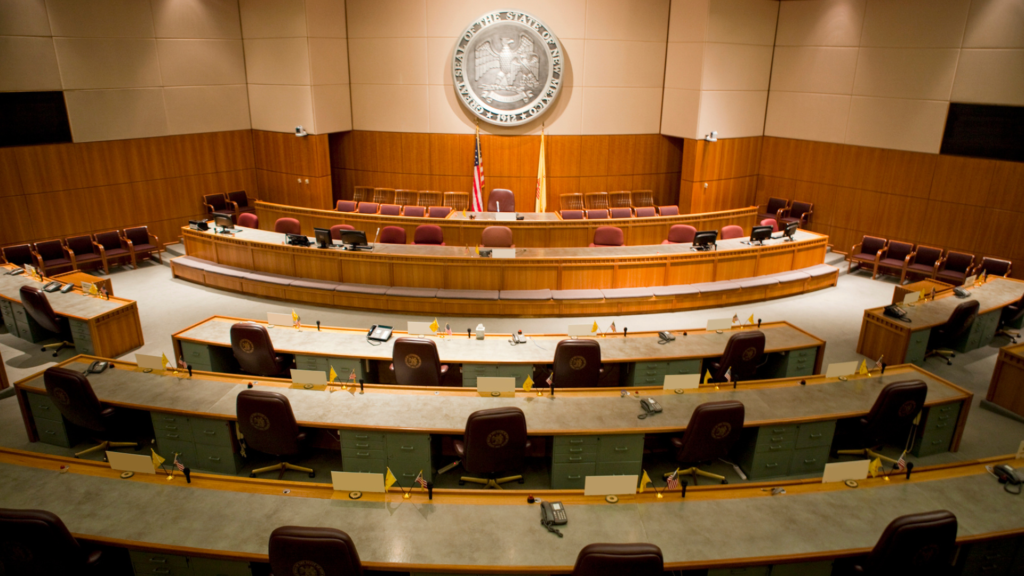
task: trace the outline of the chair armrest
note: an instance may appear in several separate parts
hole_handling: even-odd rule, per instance
[[[203,204],[206,208],[208,213],[212,214],[215,210],[213,206],[209,204],[204,202]]]
[[[888,251],[888,246],[885,246],[880,250],[876,253],[875,260],[877,263],[885,253],[886,255]]]
[[[790,207],[784,207],[786,208],[779,209],[776,216],[778,221],[781,221],[781,219],[789,215],[790,211]]]
[[[803,215],[802,219],[805,223],[809,223],[810,220],[813,214],[813,209],[808,211]]]
[[[233,211],[237,212],[239,209],[238,204],[235,202],[230,200],[226,200],[226,204],[234,206]]]
[[[42,269],[44,268],[43,264],[43,260],[40,254],[34,250],[31,250],[30,252],[37,268]]]
[[[150,243],[157,247],[158,250],[160,247],[159,238],[155,235],[151,233],[148,233],[148,238],[149,236]]]
[[[135,251],[133,242],[131,240],[124,238],[122,238],[122,247],[126,248],[129,252],[134,253]]]
[[[860,253],[860,251],[859,250],[863,243],[859,243],[852,246],[848,255],[848,256],[851,260],[855,255]]]
[[[945,269],[946,257],[940,256],[937,260],[934,266],[934,269],[936,273],[943,271]]]
[[[917,252],[915,251],[916,252],[912,252],[905,258],[904,263],[904,267],[906,267],[916,258]]]
[[[97,242],[92,242],[92,243],[94,247],[94,252],[96,248],[97,249],[98,249],[101,256],[105,258],[105,249],[102,245]]]

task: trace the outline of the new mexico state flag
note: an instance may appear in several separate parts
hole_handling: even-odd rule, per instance
[[[546,177],[545,154],[545,138],[543,128],[542,129],[537,183],[535,210],[538,213],[546,211]]]

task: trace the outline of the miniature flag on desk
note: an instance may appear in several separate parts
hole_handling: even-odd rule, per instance
[[[467,211],[465,208],[462,211],[462,215],[464,219],[467,215]]]
[[[613,321],[610,326],[610,331],[614,333],[617,331],[615,322]]]
[[[89,294],[94,296],[98,295],[98,289],[96,285],[94,284],[90,284],[89,289]]]
[[[445,327],[445,331],[446,335],[450,336],[452,335],[452,331],[450,327],[450,323],[446,323]]]
[[[474,249],[477,256],[481,255],[480,254],[479,250],[479,246],[475,246]]]
[[[740,321],[738,315],[739,314],[734,314],[732,321],[733,324],[738,324]]]
[[[439,325],[436,319],[436,317],[431,324],[429,326],[430,330],[435,333],[439,330]]]
[[[645,469],[643,473],[639,488],[638,489],[638,493],[643,493],[647,485],[653,483]]]
[[[389,489],[397,482],[397,478],[393,474],[388,466],[385,477],[385,490]]]
[[[353,384],[354,385],[357,379],[354,369],[350,371],[349,382]]]
[[[882,468],[881,458],[876,458],[870,462],[869,467],[869,472],[872,478],[876,477]]]
[[[677,468],[666,480],[667,485],[666,486],[666,490],[673,490],[678,489],[680,485],[678,478],[679,469]]]
[[[155,469],[159,468],[165,461],[165,459],[156,453],[152,447],[151,449],[152,457],[152,461]]]
[[[166,356],[166,354],[162,354],[161,359],[163,370],[167,370],[168,367],[170,363],[169,359]]]
[[[594,333],[598,332],[599,328],[599,327],[596,321],[594,321],[591,332]]]
[[[731,382],[731,365],[727,370],[724,376],[725,380],[729,382]]]
[[[329,377],[329,383],[333,383],[337,380],[338,376],[333,366],[330,366]]]
[[[906,451],[904,451],[899,458],[896,463],[896,465],[901,472],[906,471],[907,465],[905,458]]]
[[[179,355],[178,359],[177,360],[177,365],[179,369],[183,370],[187,369],[187,365],[182,356]]]
[[[423,489],[426,489],[427,487],[428,482],[423,478],[422,469],[418,474],[414,481],[415,482],[420,485]]]
[[[297,314],[293,309],[291,313],[292,318],[294,327],[299,327],[300,325],[300,318]]]
[[[862,360],[862,362],[858,370],[858,374],[861,375],[869,375],[869,373],[866,362],[866,358],[865,360]]]
[[[179,470],[180,471],[184,472],[185,466],[181,463],[179,462],[178,458],[179,454],[175,453],[173,461],[173,463]]]
[[[704,377],[703,382],[704,386],[708,384],[711,378],[710,372],[711,371],[707,370]]]
[[[523,390],[526,392],[530,392],[534,384],[532,378],[529,374],[523,384]]]
[[[882,366],[882,360],[884,359],[884,355],[881,355],[877,361],[875,361],[875,365],[874,368],[879,370]]]
[[[753,314],[751,314],[749,318],[747,320],[747,324],[749,324],[751,325],[755,323]]]
[[[547,383],[549,386],[553,386],[553,372],[551,372],[548,377],[547,379]]]

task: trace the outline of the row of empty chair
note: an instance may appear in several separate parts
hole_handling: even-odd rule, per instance
[[[791,201],[787,199],[771,197],[768,202],[765,211],[758,215],[758,221],[762,222],[767,219],[774,219],[777,223],[778,227],[783,228],[788,224],[792,222],[798,222],[801,228],[807,228],[811,222],[814,207],[813,203],[798,201]]]
[[[351,203],[358,204],[394,205],[400,208],[417,207],[423,208],[440,207],[446,207],[455,210],[466,210],[471,209],[470,193],[451,191],[446,192],[434,191],[419,191],[407,189],[397,189],[377,187],[355,186]],[[487,197],[487,212],[515,212],[515,195],[510,189],[491,189]],[[355,210],[340,210],[350,212]]]
[[[425,218],[445,218],[454,210],[451,206],[434,206],[428,207],[408,205],[404,206],[396,204],[379,204],[375,202],[360,202],[340,200],[336,204],[336,211],[341,212],[367,214],[376,214],[390,216],[401,216]]]
[[[206,212],[212,216],[218,215],[231,217],[234,222],[241,214],[256,212],[255,208],[251,206],[247,195],[245,191],[234,191],[228,193],[210,194],[204,196],[204,205]]]
[[[601,192],[560,194],[560,209],[565,210],[572,210],[650,207],[654,206],[653,190],[638,190],[634,191]]]
[[[625,207],[619,207],[607,209],[589,209],[585,210],[575,209],[564,209],[559,212],[560,217],[565,220],[624,218],[646,218],[660,216],[679,216],[678,206],[646,206],[637,208]]]
[[[955,285],[961,285],[967,277],[984,273],[988,275],[1008,277],[1012,271],[1012,261],[994,258],[983,257],[979,263],[973,254],[929,246],[865,235],[860,243],[853,246],[847,256],[849,272],[854,264],[863,267],[871,266],[873,280],[879,273],[886,274],[899,275],[901,284],[910,276],[930,278],[948,282]]]
[[[621,228],[610,226],[601,226],[596,229],[593,241],[589,247],[624,246],[624,234]],[[688,225],[674,225],[669,228],[668,236],[661,244],[669,244],[692,243],[698,231],[695,227]],[[725,240],[745,237],[745,231],[739,225],[729,225],[722,228],[719,234],[720,239]]]
[[[4,262],[20,266],[29,265],[37,267],[44,276],[71,270],[80,270],[102,267],[108,274],[111,265],[130,260],[134,268],[138,268],[138,259],[147,255],[154,257],[162,263],[161,251],[162,247],[157,237],[149,232],[146,226],[123,229],[26,244],[3,247],[2,252]]]

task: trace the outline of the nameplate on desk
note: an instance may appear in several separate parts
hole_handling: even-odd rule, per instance
[[[858,461],[829,463],[825,465],[822,481],[823,483],[836,482],[842,482],[848,480],[862,480],[867,478],[868,475],[870,460],[860,460]]]
[[[516,254],[516,249],[512,248],[491,248],[492,253],[490,257],[495,258],[504,259],[515,258]]]
[[[852,362],[834,363],[828,365],[826,371],[826,377],[831,378],[837,378],[837,377],[853,375],[858,369],[860,362],[856,361],[850,361]]]
[[[162,370],[164,369],[162,358],[161,356],[142,354],[136,354],[135,356],[136,362],[141,369]]]
[[[619,495],[636,494],[639,479],[639,475],[625,475],[621,476],[585,476],[585,496],[596,496]]]
[[[156,474],[152,456],[133,454],[129,454],[111,451],[105,451],[111,470],[124,471],[128,471],[137,473]]]
[[[366,492],[381,493],[385,492],[384,483],[384,475],[377,473],[360,473],[331,471],[333,488],[335,491],[350,492]]]
[[[514,377],[477,377],[477,387],[478,393],[485,395],[489,395],[494,392],[496,392],[503,396],[514,396],[516,388],[516,382]]]
[[[964,282],[963,287],[966,289],[973,287],[977,279],[977,275],[973,275],[966,278]]]
[[[84,294],[91,294],[94,290],[98,291],[98,289],[94,284],[86,282],[81,282],[81,289]]]
[[[407,327],[408,336],[414,336],[431,335],[435,333],[430,327],[432,323],[426,322],[408,322]]]
[[[916,302],[920,299],[920,293],[916,291],[906,293],[903,299],[902,303],[906,305],[910,305]]]
[[[318,370],[305,370],[291,369],[291,379],[294,385],[295,384],[321,386],[327,384],[327,376],[325,372]]]
[[[688,374],[680,375],[666,375],[664,378],[664,390],[676,390],[697,389],[700,384],[700,374]]]
[[[727,330],[731,329],[732,325],[732,318],[720,318],[716,319],[708,319],[706,329],[710,331]]]
[[[516,214],[507,212],[496,212],[495,215],[495,221],[516,221]]]
[[[593,323],[589,324],[572,324],[568,325],[567,333],[570,337],[577,336],[575,337],[589,335],[593,333]]]
[[[267,312],[267,319],[269,325],[276,326],[280,326],[293,327],[293,319],[291,314],[283,313],[271,313]]]

